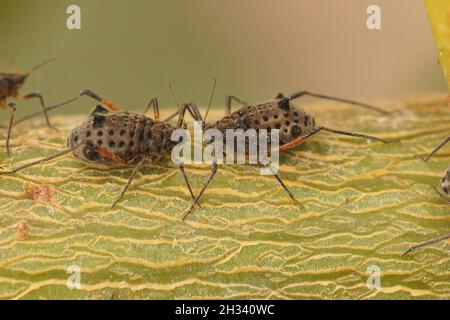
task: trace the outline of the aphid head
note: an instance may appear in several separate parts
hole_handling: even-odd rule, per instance
[[[27,77],[27,75],[26,74],[8,73],[9,74],[4,74],[2,77],[5,84],[10,95],[14,97],[17,96],[17,92],[23,85]]]
[[[442,179],[441,185],[443,192],[449,196],[450,196],[450,168],[448,168]]]

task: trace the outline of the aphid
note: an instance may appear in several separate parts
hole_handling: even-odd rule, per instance
[[[226,143],[225,129],[240,129],[244,130],[251,129],[267,129],[269,136],[272,129],[279,129],[279,150],[282,151],[295,147],[305,140],[321,131],[326,131],[331,133],[375,140],[387,143],[385,140],[368,135],[338,130],[333,129],[322,126],[316,126],[315,119],[303,109],[291,103],[291,100],[305,96],[309,96],[341,102],[354,105],[382,113],[383,114],[388,114],[388,112],[373,106],[355,101],[302,91],[286,97],[282,93],[278,94],[274,100],[267,101],[257,105],[250,105],[233,96],[228,96],[226,106],[225,117],[214,123],[203,127],[205,129],[215,128],[222,132],[224,136],[224,143]],[[183,221],[192,210],[213,178],[217,171],[217,163],[213,161],[211,173],[209,177],[187,211],[182,215]],[[273,176],[292,200],[301,207],[300,203],[289,190],[278,175],[274,173]],[[231,114],[231,105],[233,99],[244,106]],[[204,114],[206,119],[209,110]]]
[[[191,103],[182,105],[179,109],[179,116],[177,127],[172,126],[168,122],[160,120],[158,102],[157,98],[152,98],[149,102],[143,115],[132,112],[110,112],[120,110],[115,105],[89,90],[84,90],[80,95],[87,95],[102,103],[105,107],[98,105],[84,122],[71,131],[67,140],[68,149],[50,156],[16,168],[10,171],[0,173],[5,174],[14,173],[24,169],[59,157],[69,153],[86,162],[100,164],[117,164],[135,167],[126,185],[112,206],[113,207],[120,201],[128,189],[132,181],[138,173],[145,165],[159,162],[169,154],[176,143],[171,140],[171,135],[174,130],[184,125],[184,116],[186,109],[195,120],[201,121],[201,117],[195,105]],[[182,173],[192,199],[195,198],[189,183],[182,163],[175,163]],[[145,114],[152,106],[154,111],[154,118],[147,117]]]
[[[439,191],[436,187],[432,186],[436,193],[441,197],[443,201],[450,205],[450,166],[445,173],[441,181],[441,187],[442,191]],[[427,246],[438,242],[443,241],[450,239],[450,234],[445,235],[432,240],[417,244],[417,245],[413,246],[403,253],[402,256],[406,255],[406,254],[419,248]],[[450,140],[450,135],[440,143],[427,157],[422,160],[428,161],[435,153],[447,144]]]
[[[0,109],[10,109],[11,113],[7,129],[6,149],[9,156],[10,152],[10,148],[9,144],[11,135],[12,126],[13,126],[16,109],[15,103],[8,103],[6,102],[8,98],[13,98],[17,100],[24,100],[34,98],[38,98],[47,123],[48,127],[52,128],[42,94],[39,91],[33,92],[23,96],[19,95],[19,90],[23,85],[25,81],[31,73],[48,63],[57,59],[58,58],[52,58],[41,63],[31,69],[31,70],[24,74],[14,73],[8,73],[0,72]]]

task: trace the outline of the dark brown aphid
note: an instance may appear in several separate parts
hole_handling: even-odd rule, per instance
[[[38,91],[27,94],[23,96],[19,95],[19,90],[23,85],[25,81],[31,73],[49,62],[56,60],[56,58],[52,58],[41,63],[33,68],[28,72],[24,74],[14,73],[8,73],[0,72],[0,109],[11,109],[11,115],[9,121],[7,132],[6,146],[7,154],[10,155],[10,150],[9,143],[11,135],[11,132],[14,121],[16,106],[14,103],[7,103],[7,98],[13,98],[17,100],[24,100],[34,98],[38,98],[48,126],[53,127],[51,126],[42,94]]]
[[[86,162],[102,164],[118,164],[135,167],[124,189],[112,206],[114,207],[122,198],[136,175],[145,165],[157,163],[169,154],[176,143],[171,140],[171,135],[174,130],[183,126],[185,111],[189,112],[195,120],[201,121],[201,117],[196,106],[192,103],[181,105],[177,127],[171,125],[165,121],[160,121],[158,102],[157,98],[152,98],[148,104],[145,112],[153,105],[154,119],[141,114],[130,112],[110,112],[120,110],[115,105],[88,90],[84,90],[79,96],[86,95],[104,104],[106,108],[100,105],[95,108],[86,121],[71,131],[67,141],[68,149],[45,158],[0,174],[14,173],[24,169],[59,157],[71,152],[78,158]],[[182,173],[193,200],[194,196],[181,163],[175,163]]]
[[[367,135],[337,130],[321,126],[316,126],[315,118],[301,108],[293,104],[292,100],[308,95],[314,97],[336,101],[354,105],[386,114],[386,111],[370,105],[354,101],[301,91],[291,96],[286,97],[280,93],[273,100],[267,101],[257,105],[250,105],[233,96],[227,97],[225,117],[214,123],[205,126],[205,129],[214,128],[222,132],[224,137],[224,143],[226,143],[225,129],[243,129],[241,130],[254,129],[257,131],[261,129],[266,129],[270,136],[270,130],[279,129],[279,150],[282,151],[295,147],[305,140],[321,131],[326,131],[331,133],[376,140],[387,144],[386,140]],[[191,211],[205,190],[209,183],[217,172],[217,163],[213,163],[211,174],[199,193],[196,197],[191,206],[183,216],[183,221]],[[278,175],[274,173],[275,178],[292,200],[301,206]],[[231,105],[232,99],[244,105],[238,110],[231,114]],[[208,113],[208,110],[205,115],[205,120]]]
[[[442,191],[439,191],[436,187],[432,186],[436,193],[441,197],[443,201],[450,205],[450,166],[445,173],[441,181],[441,187]],[[407,254],[419,248],[427,246],[438,242],[443,241],[450,239],[450,234],[448,234],[435,239],[418,244],[410,248],[401,255],[403,256]],[[435,153],[447,144],[450,140],[450,135],[440,143],[427,157],[422,160],[428,161]]]

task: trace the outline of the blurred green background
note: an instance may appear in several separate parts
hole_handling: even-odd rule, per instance
[[[358,98],[387,97],[427,91],[444,91],[446,86],[437,62],[435,47],[422,0],[345,0],[291,0],[287,1],[249,0],[216,1],[200,0],[185,1],[103,0],[76,1],[54,0],[1,0],[0,21],[0,70],[5,71],[25,71],[46,58],[60,56],[59,60],[32,75],[21,92],[25,94],[34,90],[41,90],[48,106],[75,95],[83,88],[88,88],[104,96],[125,109],[141,110],[150,96],[158,96],[163,109],[174,104],[167,83],[172,82],[180,100],[193,101],[203,106],[207,103],[213,77],[219,81],[213,105],[221,109],[226,94],[234,94],[249,102],[256,102],[270,98],[280,91],[288,93],[301,89],[307,89],[334,95]],[[382,30],[371,31],[366,28],[367,8],[371,4],[378,4],[382,11]],[[82,30],[68,30],[66,26],[66,7],[74,3],[81,7]],[[85,113],[96,104],[86,97],[58,112],[60,113]],[[19,117],[38,109],[37,101],[27,101],[19,104]],[[0,110],[0,122],[6,121],[8,113]]]

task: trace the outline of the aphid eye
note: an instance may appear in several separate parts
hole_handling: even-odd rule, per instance
[[[83,150],[82,152],[84,157],[88,160],[93,161],[99,160],[100,156],[98,152],[93,149],[92,147],[86,146]]]
[[[302,134],[302,130],[301,127],[297,126],[298,125],[293,125],[291,128],[291,134],[292,138],[296,138]]]

